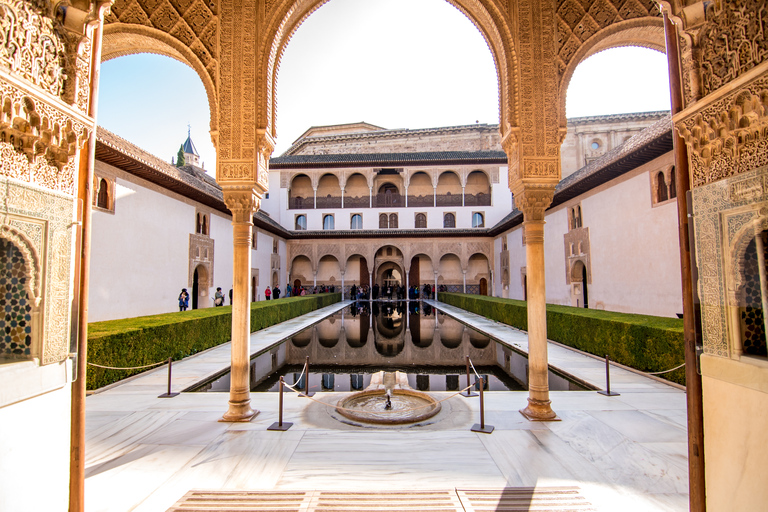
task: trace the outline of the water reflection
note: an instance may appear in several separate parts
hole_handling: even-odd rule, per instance
[[[277,390],[278,376],[283,375],[288,384],[304,389],[308,378],[311,391],[354,391],[364,389],[370,382],[371,374],[380,371],[406,371],[410,387],[422,391],[458,391],[466,386],[466,357],[470,358],[476,369],[485,378],[485,390],[527,390],[528,361],[525,357],[426,304],[416,301],[373,302],[360,301],[333,314],[252,360],[251,367],[251,389],[255,391]],[[550,390],[584,389],[550,371]],[[202,386],[199,390],[228,391],[230,378],[226,375]],[[302,375],[303,364],[308,357],[311,365],[310,376]]]

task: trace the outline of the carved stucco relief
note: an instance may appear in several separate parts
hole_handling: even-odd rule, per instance
[[[728,275],[732,269],[726,267],[733,264],[730,254],[741,230],[746,224],[754,221],[761,215],[760,210],[768,208],[768,166],[698,187],[692,191],[696,256],[699,277],[698,290],[701,306],[704,351],[709,354],[728,358],[733,353],[729,341],[728,310],[733,290],[733,283],[729,283]]]
[[[189,255],[188,278],[188,287],[193,287],[195,269],[201,266],[206,270],[207,278],[206,282],[200,284],[201,289],[206,289],[215,283],[214,276],[214,240],[208,236],[204,235],[190,233],[189,238]]]
[[[3,213],[3,223],[24,234],[37,256],[41,272],[40,289],[39,303],[42,312],[41,347],[38,352],[42,365],[63,361],[69,354],[70,305],[72,296],[72,239],[73,199],[62,194],[46,190],[5,177],[0,184],[6,193],[6,206]]]

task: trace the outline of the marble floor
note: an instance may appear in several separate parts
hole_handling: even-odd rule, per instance
[[[87,511],[165,511],[191,490],[280,490],[385,491],[577,486],[582,496],[598,511],[683,511],[688,509],[685,392],[676,387],[622,368],[612,368],[612,389],[621,395],[609,398],[592,391],[551,392],[552,405],[561,422],[528,422],[518,411],[526,405],[527,392],[493,392],[485,394],[485,422],[496,427],[491,435],[469,431],[479,420],[479,398],[452,397],[444,402],[442,411],[427,424],[407,427],[363,428],[338,421],[331,407],[343,393],[318,393],[310,400],[291,393],[285,397],[285,419],[294,425],[284,433],[265,429],[277,420],[277,394],[252,393],[252,405],[262,412],[250,423],[218,423],[227,406],[227,393],[183,393],[169,400],[156,397],[165,391],[165,369],[151,371],[94,394],[87,399],[86,502]],[[175,392],[220,371],[229,364],[228,344],[194,356],[174,365]],[[550,363],[599,388],[605,387],[604,362],[550,342]],[[254,334],[251,339],[253,353],[260,352],[341,307],[342,303]],[[523,351],[527,349],[526,333],[438,303],[448,313]],[[452,393],[431,393],[437,399],[449,398]]]

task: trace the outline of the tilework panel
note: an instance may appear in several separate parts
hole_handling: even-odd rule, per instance
[[[27,280],[25,264],[22,254],[14,244],[0,238],[0,307],[3,313],[0,317],[0,357],[21,358],[27,358],[31,356],[31,305],[26,288]]]

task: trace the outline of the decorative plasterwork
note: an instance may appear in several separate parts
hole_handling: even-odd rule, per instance
[[[516,207],[523,212],[525,221],[544,221],[544,213],[551,203],[554,195],[555,185],[546,183],[544,184],[528,184],[521,184],[517,189],[513,191]]]
[[[214,240],[208,236],[190,233],[189,238],[189,253],[188,286],[193,287],[195,269],[201,265],[207,270],[208,282],[200,284],[200,289],[206,289],[214,283]]]
[[[566,284],[570,285],[573,282],[581,282],[581,276],[573,276],[573,270],[577,261],[581,261],[584,265],[587,271],[587,282],[592,283],[589,235],[589,228],[575,228],[564,234],[565,265],[566,279]]]
[[[39,306],[42,299],[42,292],[43,270],[38,251],[35,246],[42,249],[42,238],[41,234],[44,229],[44,224],[31,223],[16,219],[12,220],[9,219],[9,224],[4,224],[0,225],[0,238],[11,241],[22,254],[29,279],[25,287],[30,298],[33,302],[35,307]],[[21,230],[22,229],[28,231],[32,230],[36,236],[37,244],[33,244]]]
[[[693,214],[698,280],[698,292],[701,303],[702,333],[705,353],[723,357],[730,357],[734,348],[730,346],[729,325],[729,306],[733,301],[733,295],[738,285],[737,281],[728,278],[732,273],[734,247],[739,243],[744,226],[757,222],[768,213],[768,166],[695,188],[692,193]]]
[[[70,335],[70,307],[72,296],[72,239],[73,199],[60,193],[53,192],[9,178],[3,178],[1,184],[4,195],[1,230],[6,233],[13,231],[25,237],[30,253],[34,252],[34,264],[39,270],[33,286],[33,299],[41,309],[41,345],[34,351],[44,365],[62,361],[68,356]]]
[[[706,23],[699,35],[699,51],[695,54],[699,63],[701,92],[702,96],[713,92],[763,62],[768,56],[768,41],[765,34],[768,29],[768,9],[766,0],[722,0],[718,2],[710,2],[706,11]]]
[[[224,201],[233,216],[233,223],[248,223],[252,224],[253,213],[258,210],[260,203],[259,199],[250,187],[227,187],[223,189]],[[248,244],[250,247],[250,240]]]
[[[207,2],[199,0],[115,0],[110,13],[104,18],[107,24],[121,23],[129,25],[141,25],[154,28],[169,35],[191,50],[207,71],[212,82],[216,83],[216,66],[219,20],[217,16],[218,2],[214,0]]]
[[[697,187],[768,164],[768,63],[764,63],[739,80],[738,86],[714,95],[705,104],[701,101],[696,104],[696,110],[685,111],[674,119],[676,128],[688,145],[691,168],[692,186]]]

